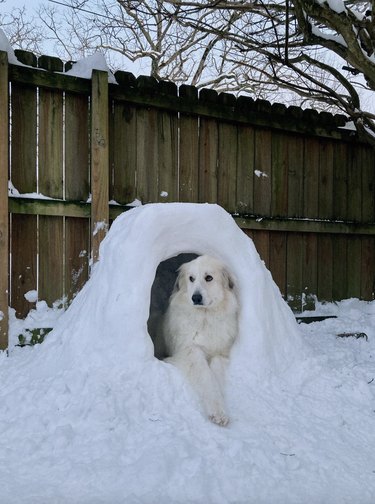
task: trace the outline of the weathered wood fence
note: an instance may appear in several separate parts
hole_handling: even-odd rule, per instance
[[[345,122],[343,117],[240,97],[182,86],[121,72],[116,73],[117,84],[108,84],[107,73],[93,70],[91,79],[69,76],[60,60],[43,56],[38,59],[30,53],[17,52],[18,59],[27,66],[8,64],[6,53],[0,53],[0,313],[1,347],[6,347],[8,303],[21,318],[35,305],[24,297],[29,290],[37,290],[39,298],[51,303],[64,297],[71,299],[88,278],[90,257],[96,259],[99,245],[111,220],[137,198],[143,203],[161,201],[217,202],[231,212],[243,231],[253,238],[259,252],[280,288],[294,309],[312,305],[314,295],[323,300],[337,300],[349,297],[373,299],[375,278],[375,152],[370,146],[359,143],[354,132],[342,128]],[[16,190],[8,197],[8,177]]]

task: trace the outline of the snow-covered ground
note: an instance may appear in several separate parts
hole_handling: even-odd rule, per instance
[[[11,317],[11,345],[9,356],[0,355],[0,502],[6,504],[151,504],[155,503],[332,504],[373,504],[375,500],[375,302],[348,300],[335,304],[317,305],[316,315],[334,315],[338,318],[298,326],[251,242],[222,209],[214,205],[158,204],[135,208],[117,218],[101,248],[101,256],[90,280],[65,313],[40,301],[24,322]],[[232,353],[226,399],[232,423],[224,429],[205,419],[188,385],[172,365],[155,360],[147,326],[151,287],[159,262],[182,252],[210,253],[225,261],[236,277],[241,307],[239,339]],[[14,346],[21,331],[37,327],[55,327],[42,344],[23,348]],[[347,332],[365,333],[368,338],[336,337]]]

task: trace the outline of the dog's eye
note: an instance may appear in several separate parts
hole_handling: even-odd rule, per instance
[[[189,278],[190,282],[194,282],[194,280],[195,280],[193,276],[190,276]]]
[[[208,282],[211,282],[213,279],[214,278],[210,275],[206,275],[205,279],[207,283]]]

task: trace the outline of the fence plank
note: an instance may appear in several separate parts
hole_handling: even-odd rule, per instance
[[[363,149],[360,145],[359,148],[352,152],[352,156],[349,161],[348,170],[348,184],[350,188],[350,195],[347,206],[347,218],[354,221],[360,222],[362,217],[362,171]],[[347,255],[349,259],[347,265],[347,297],[360,297],[361,291],[361,267],[362,245],[360,237],[348,237],[347,246]]]
[[[375,150],[367,147],[363,147],[362,172],[362,221],[371,222],[375,222],[375,199],[374,195],[375,187]],[[369,237],[363,236],[361,242],[361,290],[360,295],[362,299],[374,299],[375,295],[375,241],[374,237]]]
[[[7,53],[0,51],[0,349],[5,349],[8,345],[8,312],[9,298],[8,293],[9,253],[9,241],[8,243],[9,231],[8,200],[9,156],[9,115],[8,62]]]
[[[136,168],[137,198],[144,203],[154,202],[158,200],[158,151],[157,140],[158,136],[157,127],[157,110],[151,109],[139,108],[137,111],[137,161]]]
[[[318,245],[317,252],[318,281],[317,290],[318,299],[322,301],[332,301],[333,277],[333,257],[332,236],[323,234],[318,236],[317,245]]]
[[[64,248],[63,231],[63,218],[59,217],[39,216],[39,279],[38,298],[44,300],[50,305],[56,301],[63,298],[64,293],[63,252]]]
[[[25,294],[29,291],[38,289],[37,280],[37,217],[35,216],[13,214],[11,221],[12,230],[11,237],[12,264],[11,285],[11,305],[16,311],[16,315],[21,318],[25,317],[30,310],[34,307],[35,303],[26,301]]]
[[[319,202],[318,198],[319,190],[319,162],[320,152],[319,139],[313,138],[305,138],[304,145],[304,157],[305,161],[304,170],[304,193],[303,197],[304,205],[304,215],[313,218],[317,218],[319,215]]]
[[[371,300],[375,298],[375,263],[374,259],[375,255],[375,241],[374,237],[362,237],[361,250],[362,257],[361,258],[361,290],[360,294],[361,298],[367,300]]]
[[[272,190],[271,213],[272,216],[288,216],[288,147],[286,135],[276,131],[272,133]]]
[[[39,171],[38,175],[40,192],[49,197],[61,199],[63,195],[63,161],[63,97],[62,92],[40,89],[39,94]]]
[[[178,146],[177,142],[178,138],[178,121],[177,114],[163,111],[159,111],[157,119],[158,125],[157,129],[158,135],[157,143],[158,149],[158,194],[157,201],[165,202],[178,200],[178,179],[177,172],[178,166],[177,162],[178,156]]]
[[[183,202],[198,202],[198,197],[199,156],[199,138],[198,127],[199,129],[198,117],[195,115],[180,114],[179,160],[179,200]],[[196,88],[189,86],[180,86],[180,96],[196,102],[198,98],[198,92]]]
[[[272,142],[271,131],[263,130],[257,130],[255,134],[255,171],[260,172],[254,178],[254,213],[258,215],[270,215],[271,209],[271,196],[272,174]]]
[[[238,153],[237,178],[237,211],[241,213],[254,213],[254,174],[255,152],[255,133],[253,127],[240,126],[238,129],[238,145],[237,149]]]
[[[359,298],[361,294],[361,267],[362,245],[362,241],[360,235],[359,237],[349,236],[348,239],[347,252],[347,256],[349,259],[347,263],[347,274],[348,286],[347,297],[354,297]]]
[[[322,140],[320,144],[319,179],[319,189],[318,193],[319,209],[319,217],[326,219],[329,219],[333,217],[333,145],[331,141]]]
[[[217,182],[218,176],[217,172],[218,160],[218,125],[217,121],[210,119],[201,119],[200,123],[199,150],[199,202],[215,203],[217,200]]]
[[[348,293],[347,270],[348,259],[347,250],[347,236],[337,236],[333,241],[332,245],[333,249],[333,283],[332,296],[334,300],[339,299],[344,299],[348,297]]]
[[[92,249],[92,258],[95,263],[99,256],[99,245],[107,233],[109,222],[109,207],[108,203],[109,193],[109,137],[108,82],[108,74],[105,72],[94,70],[92,74],[91,127],[91,189],[92,195],[91,218],[92,239],[91,243]]]
[[[237,126],[235,125],[224,123],[220,123],[218,129],[218,184],[217,203],[225,208],[228,212],[235,212],[236,208],[236,196],[237,174]]]
[[[334,219],[347,219],[348,188],[348,159],[350,159],[350,154],[349,150],[351,146],[341,143],[335,143],[334,148],[333,171],[333,197],[332,211]]]
[[[270,259],[269,265],[274,280],[278,286],[282,294],[282,295],[286,295],[287,290],[286,286],[287,278],[287,269],[286,265],[287,251],[287,234],[283,232],[272,232],[269,237],[270,247],[269,253]]]
[[[303,291],[302,280],[302,261],[303,257],[302,250],[302,237],[300,233],[289,233],[287,239],[287,299],[289,304],[294,311],[301,311],[302,307],[302,295]]]
[[[347,200],[347,218],[353,221],[360,222],[362,214],[362,197],[361,193],[362,185],[362,155],[363,153],[361,145],[358,148],[351,151],[351,157],[348,161],[348,176],[347,174],[348,186],[350,189],[350,196]]]
[[[252,237],[255,246],[261,258],[265,263],[265,264],[269,269],[270,259],[270,233],[267,231],[254,231]]]
[[[11,139],[12,151],[11,180],[16,189],[21,193],[37,193],[37,88],[30,86],[23,86],[12,83],[11,105],[12,119]],[[27,215],[22,216],[13,215],[11,220],[12,230],[11,242],[12,260],[11,289],[11,305],[15,310],[18,317],[25,317],[29,311],[35,306],[35,302],[29,303],[24,296],[28,291],[37,289],[37,216]],[[27,242],[27,247],[23,246]]]
[[[65,119],[66,123],[65,134],[65,199],[76,201],[87,201],[89,194],[89,144],[88,123],[89,119],[88,100],[87,95],[81,95],[66,93],[65,98]],[[64,293],[69,302],[77,293],[88,278],[88,261],[90,246],[90,219],[70,217],[65,216],[65,233],[64,248],[65,260],[64,283]]]
[[[375,222],[375,199],[374,195],[375,187],[375,150],[365,146],[361,146],[363,150],[361,167],[362,177],[362,185],[361,189],[362,197],[361,199],[362,203],[362,222]]]
[[[40,193],[53,198],[63,199],[63,188],[63,92],[44,89],[40,89],[39,94],[39,172],[38,177]],[[63,254],[63,217],[39,216],[39,277],[38,298],[44,300],[50,304],[64,296]]]
[[[90,228],[88,219],[76,218],[65,218],[65,294],[68,301],[72,300],[88,279],[89,263]]]
[[[66,93],[65,96],[65,196],[67,200],[86,202],[88,200],[90,189],[89,173],[90,169],[89,164],[89,140],[88,127],[89,121],[88,96]]]
[[[110,199],[122,204],[132,203],[136,197],[136,163],[137,151],[134,147],[137,143],[137,109],[125,103],[114,101],[113,105],[113,109],[110,115],[110,162],[111,172]]]
[[[36,192],[37,188],[37,91],[35,87],[12,84],[11,104],[12,118],[12,132],[11,136],[12,148],[12,165],[11,180],[16,189],[21,193],[31,193]]]
[[[317,264],[318,258],[318,239],[316,234],[312,233],[303,233],[302,238],[303,242],[302,255],[302,285],[304,297],[304,309],[314,309],[315,305],[315,297],[318,291],[318,268]]]
[[[304,206],[303,195],[304,179],[303,175],[304,157],[304,151],[303,138],[299,136],[289,135],[287,140],[288,150],[288,206],[287,213],[289,217],[300,217],[304,216]]]

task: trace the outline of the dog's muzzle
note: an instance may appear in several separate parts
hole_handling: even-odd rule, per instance
[[[194,305],[203,305],[203,298],[201,294],[199,293],[194,293],[192,296],[192,300]]]

